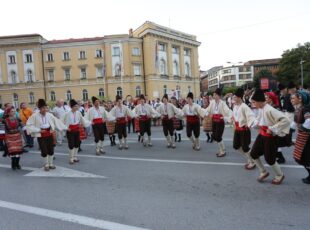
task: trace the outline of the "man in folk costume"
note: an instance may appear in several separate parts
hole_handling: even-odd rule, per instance
[[[245,169],[250,170],[254,169],[255,165],[254,161],[250,155],[250,148],[249,146],[251,142],[251,132],[249,128],[254,124],[255,120],[255,115],[249,107],[243,101],[244,91],[242,88],[238,88],[235,92],[233,96],[233,100],[235,103],[233,110],[232,120],[234,124],[234,132],[233,145],[234,149],[239,150],[241,154],[247,159],[247,163],[245,165]]]
[[[175,140],[173,136],[174,132],[174,128],[173,119],[177,116],[182,118],[183,114],[182,110],[176,108],[172,103],[168,103],[168,95],[164,94],[162,101],[163,103],[157,107],[156,111],[160,114],[161,114],[163,130],[165,136],[167,141],[167,147],[170,148],[170,147],[175,148],[176,146],[175,144]]]
[[[219,147],[219,153],[216,154],[217,157],[223,157],[226,155],[226,151],[224,143],[222,139],[223,134],[225,126],[225,120],[229,121],[231,120],[232,112],[228,107],[226,103],[221,99],[221,91],[218,87],[214,92],[213,96],[214,100],[211,101],[210,104],[206,110],[207,110],[207,114],[212,117],[212,130],[213,140],[217,142]]]
[[[264,155],[266,162],[271,166],[275,173],[275,176],[271,183],[277,185],[282,183],[284,176],[279,164],[276,162],[277,146],[277,140],[278,136],[284,136],[289,133],[290,127],[290,123],[287,117],[281,112],[277,110],[271,106],[266,102],[265,96],[263,91],[259,89],[256,89],[252,96],[251,100],[254,106],[259,109],[257,119],[253,126],[259,126],[259,133],[252,147],[251,152],[251,156],[254,160],[260,172],[260,174],[257,180],[262,183],[269,175],[269,174],[260,160],[260,156]]]
[[[103,146],[104,136],[104,122],[108,119],[109,115],[107,111],[103,108],[105,107],[100,106],[100,102],[99,99],[93,96],[92,98],[93,106],[93,107],[89,109],[86,116],[88,120],[92,122],[92,127],[96,145],[96,155],[100,155],[105,153]]]
[[[193,149],[199,151],[200,149],[200,143],[199,139],[200,133],[200,117],[204,117],[206,114],[206,110],[202,109],[199,105],[193,102],[193,100],[194,96],[192,92],[189,92],[187,96],[187,103],[183,108],[182,110],[186,119],[186,129],[187,137],[191,140],[193,145],[192,144]],[[193,132],[194,136],[192,134]]]
[[[64,123],[67,128],[67,136],[69,151],[69,163],[72,164],[79,162],[79,160],[77,157],[78,152],[80,145],[80,127],[82,124],[84,128],[85,127],[90,126],[91,123],[87,120],[84,119],[80,111],[79,112],[79,107],[78,103],[74,100],[73,99],[69,101],[70,108],[71,106],[71,111],[66,113],[63,120]]]
[[[160,114],[156,111],[155,111],[151,105],[147,104],[146,105],[146,100],[144,95],[142,93],[140,96],[140,104],[139,104],[135,107],[133,111],[139,119],[140,132],[141,142],[142,142],[144,146],[148,146],[150,147],[152,146],[151,139],[151,118],[160,117]],[[148,141],[145,140],[144,135],[146,132],[148,136]]]
[[[38,143],[41,151],[41,155],[45,160],[45,165],[44,167],[45,171],[49,171],[51,169],[56,169],[55,165],[53,164],[54,152],[54,140],[53,135],[56,130],[61,131],[61,132],[66,130],[66,126],[58,119],[52,114],[48,112],[48,108],[46,103],[44,99],[39,99],[38,104],[39,112],[34,113],[27,121],[26,125],[27,127],[27,132],[31,134],[32,137],[37,137]]]
[[[134,117],[135,115],[128,107],[122,104],[122,97],[118,95],[116,97],[116,105],[114,106],[110,112],[110,114],[111,116],[116,118],[116,131],[118,135],[119,141],[119,148],[120,150],[124,148],[124,149],[128,149],[127,138],[127,124],[128,120],[127,117]]]

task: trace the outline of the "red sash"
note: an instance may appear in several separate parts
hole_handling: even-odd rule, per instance
[[[92,124],[103,124],[104,123],[102,118],[94,118],[92,122],[94,123]]]
[[[150,118],[146,115],[141,115],[139,118],[139,120],[144,121],[148,121]]]
[[[126,124],[127,122],[126,117],[120,117],[116,119],[117,124]]]
[[[163,120],[169,120],[169,119],[168,115],[164,115],[162,119]]]
[[[259,131],[260,135],[267,137],[273,137],[273,135],[269,133],[267,133],[268,127],[266,126],[260,126],[260,130]]]
[[[52,133],[50,132],[50,128],[46,129],[41,129],[41,137],[43,138],[52,136]]]
[[[190,116],[188,116],[190,115],[186,116],[187,122],[190,123],[196,123],[200,121],[199,117],[194,115]]]
[[[0,134],[0,140],[5,140],[5,134]]]
[[[69,125],[69,126],[70,131],[68,132],[78,132],[80,128],[79,129],[79,124],[74,124],[76,125]]]
[[[223,115],[221,114],[213,114],[212,117],[212,121],[214,122],[223,123],[224,121]]]
[[[235,122],[235,130],[238,131],[245,131],[249,129],[248,127],[244,126],[245,127],[240,127],[239,124],[239,122]]]

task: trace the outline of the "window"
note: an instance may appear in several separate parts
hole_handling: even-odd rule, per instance
[[[56,101],[56,96],[54,91],[51,91],[50,94],[50,100],[52,101]]]
[[[54,81],[54,70],[48,70],[48,81]]]
[[[141,76],[141,68],[140,64],[134,64],[133,67],[134,75],[137,76]]]
[[[104,97],[104,90],[105,89],[101,88],[99,90],[99,97]]]
[[[15,55],[9,55],[9,64],[16,64]]]
[[[175,60],[173,63],[173,75],[178,76],[179,76],[179,65],[177,61]]]
[[[136,88],[136,97],[139,97],[142,93],[141,88],[142,87],[138,86]]]
[[[86,79],[87,75],[86,77],[86,68],[82,68],[80,69],[81,71],[80,73],[81,79]]]
[[[112,55],[115,56],[120,56],[120,47],[113,47],[113,51]]]
[[[184,56],[190,56],[190,55],[191,51],[190,53],[191,50],[187,48],[185,48],[184,51]]]
[[[88,99],[88,92],[85,88],[83,91],[83,101],[87,101]]]
[[[63,60],[67,61],[70,60],[69,52],[63,52]]]
[[[104,67],[102,66],[98,66],[96,69],[96,75],[98,78],[102,78],[104,75]]]
[[[175,54],[179,54],[179,48],[175,46],[173,46],[172,49],[172,53]]]
[[[14,93],[13,96],[13,105],[15,108],[19,108],[18,95],[19,94]]]
[[[188,86],[188,92],[191,92],[191,86]]]
[[[115,66],[115,76],[121,76],[121,66],[118,62]]]
[[[26,53],[25,58],[26,63],[31,63],[32,61],[32,54],[27,54]]]
[[[52,53],[48,53],[47,56],[47,61],[51,62],[54,61],[53,56],[53,54]]]
[[[160,62],[160,74],[165,75],[166,75],[167,72],[166,67],[166,61],[163,59],[161,59]]]
[[[228,70],[223,70],[222,73],[224,74],[231,73],[231,69],[226,69]]]
[[[64,70],[65,80],[70,80],[71,76],[70,69],[66,69]]]
[[[121,87],[117,87],[117,92],[116,92],[118,96],[122,96],[122,88]]]
[[[79,59],[86,59],[86,52],[84,51],[80,51],[79,55]]]
[[[27,73],[27,82],[33,82],[33,74],[31,70],[28,70]]]
[[[17,83],[17,79],[16,72],[15,71],[11,71],[11,82],[12,84],[16,84]]]
[[[96,57],[99,58],[103,57],[102,50],[96,50]]]
[[[163,94],[167,94],[167,85],[164,85],[163,88]]]
[[[166,51],[166,45],[162,43],[159,43],[159,51]]]
[[[190,66],[188,62],[186,62],[185,65],[185,75],[189,77],[191,75],[190,70]]]
[[[72,94],[70,90],[67,90],[66,95],[67,101],[71,100],[72,98]]]
[[[31,92],[29,94],[29,104],[34,104],[35,103],[35,99],[34,94],[35,93]]]
[[[140,49],[136,47],[135,47],[133,48],[132,49],[132,55],[135,56],[140,56]]]

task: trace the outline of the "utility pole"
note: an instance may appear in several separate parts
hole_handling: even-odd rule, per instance
[[[303,64],[305,61],[301,58],[300,64],[301,66],[301,85],[303,89],[304,84],[302,83],[304,82],[303,75]]]

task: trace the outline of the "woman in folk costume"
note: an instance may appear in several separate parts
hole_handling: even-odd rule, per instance
[[[154,110],[154,109],[151,105],[147,104],[146,105],[146,100],[143,94],[141,94],[140,97],[140,104],[139,104],[135,107],[133,111],[138,118],[139,120],[140,131],[141,141],[142,142],[144,146],[148,146],[150,147],[152,146],[151,139],[151,118],[158,117],[160,117],[160,114]],[[147,133],[148,137],[148,141],[146,142],[145,138],[144,140],[144,134]]]
[[[308,177],[301,179],[306,184],[310,184],[310,126],[310,97],[308,93],[303,91],[299,91],[296,93],[291,95],[291,101],[295,109],[294,123],[290,126],[294,129],[297,129],[297,136],[293,156],[296,162],[304,167],[308,173]]]
[[[234,124],[234,132],[233,145],[234,149],[239,150],[241,154],[247,159],[247,163],[245,165],[245,169],[250,170],[254,169],[255,165],[254,161],[250,155],[250,148],[249,146],[251,142],[251,132],[249,128],[254,124],[255,120],[255,115],[249,107],[243,101],[244,91],[242,88],[238,88],[235,92],[233,96],[233,101],[235,102],[233,110],[232,120]]]
[[[252,147],[251,152],[251,156],[254,160],[260,172],[260,174],[257,180],[260,182],[263,182],[265,178],[269,177],[269,174],[260,160],[260,156],[264,155],[266,162],[271,166],[275,173],[275,176],[271,183],[277,185],[282,183],[284,176],[279,164],[276,162],[277,146],[277,140],[278,136],[284,136],[289,133],[290,127],[290,123],[287,117],[281,112],[277,110],[271,106],[266,102],[265,96],[263,91],[259,89],[256,89],[252,96],[251,100],[254,106],[259,109],[257,118],[253,126],[259,126],[259,133]]]
[[[44,99],[39,99],[38,104],[39,112],[34,113],[27,121],[26,125],[27,127],[27,132],[31,134],[32,137],[37,137],[38,143],[41,151],[41,155],[45,160],[45,165],[44,167],[45,171],[49,171],[51,169],[56,169],[55,165],[53,164],[54,154],[54,139],[53,135],[54,135],[56,130],[61,131],[66,130],[66,126],[58,119],[52,114],[48,112],[48,108],[46,103]]]
[[[206,110],[202,109],[199,105],[193,102],[193,93],[189,92],[187,96],[187,104],[183,107],[183,111],[184,115],[186,118],[186,127],[187,137],[192,141],[193,145],[192,144],[193,149],[199,151],[200,149],[200,143],[199,139],[200,133],[200,117],[204,117],[206,114]],[[194,134],[194,138],[192,134],[192,132]]]
[[[99,99],[93,96],[92,98],[93,106],[93,107],[88,110],[86,117],[92,124],[92,127],[96,145],[96,155],[100,155],[105,153],[103,146],[104,136],[104,124],[107,119],[108,121],[109,116],[108,112],[103,108],[105,107],[100,106],[100,102]]]
[[[179,119],[181,118],[174,117],[176,118],[173,118],[173,126],[175,130],[174,136],[175,134],[175,140],[173,141],[178,142],[176,141],[181,142],[181,136],[184,124],[183,125],[184,121],[183,123],[183,118]],[[171,97],[171,102],[176,108],[181,109],[181,107],[179,103],[176,98],[177,97]]]
[[[174,129],[173,118],[177,117],[176,116],[180,117],[184,116],[182,110],[176,108],[173,104],[169,103],[168,102],[168,95],[164,94],[162,101],[163,103],[157,107],[156,111],[161,115],[163,130],[165,136],[167,141],[167,147],[170,148],[170,147],[174,148],[176,147],[175,142],[173,137]]]
[[[68,142],[69,152],[69,163],[72,164],[79,162],[77,156],[80,145],[80,128],[81,124],[84,127],[90,126],[91,123],[87,120],[84,119],[80,111],[79,110],[79,106],[76,101],[72,99],[69,103],[71,110],[64,115],[63,121],[65,125],[67,128],[67,134],[66,134]]]
[[[219,153],[216,154],[217,157],[224,157],[226,154],[225,146],[223,141],[222,138],[225,126],[225,120],[229,121],[231,120],[232,112],[228,107],[226,103],[221,99],[221,91],[218,87],[214,92],[213,96],[214,100],[211,101],[210,104],[206,110],[207,110],[207,114],[212,117],[212,130],[213,140],[217,142],[219,147]]]
[[[115,121],[106,121],[106,125],[108,136],[109,134],[110,144],[111,146],[115,146],[116,145],[115,140],[115,135],[116,129],[115,125],[116,127]],[[114,107],[112,101],[108,101],[107,104],[106,112],[110,112],[113,108]]]
[[[118,95],[117,94],[115,105],[110,112],[111,116],[112,116],[116,118],[116,131],[118,135],[119,141],[119,148],[120,150],[124,148],[124,149],[128,149],[127,138],[127,127],[128,117],[134,117],[135,115],[128,107],[122,104],[122,97]]]
[[[7,110],[8,117],[3,120],[4,126],[5,124],[5,150],[7,154],[11,159],[11,167],[13,170],[17,169],[21,169],[21,167],[19,163],[20,159],[20,156],[23,152],[23,146],[22,137],[20,132],[20,128],[22,128],[22,121],[18,118],[15,115],[16,111],[13,107]]]

